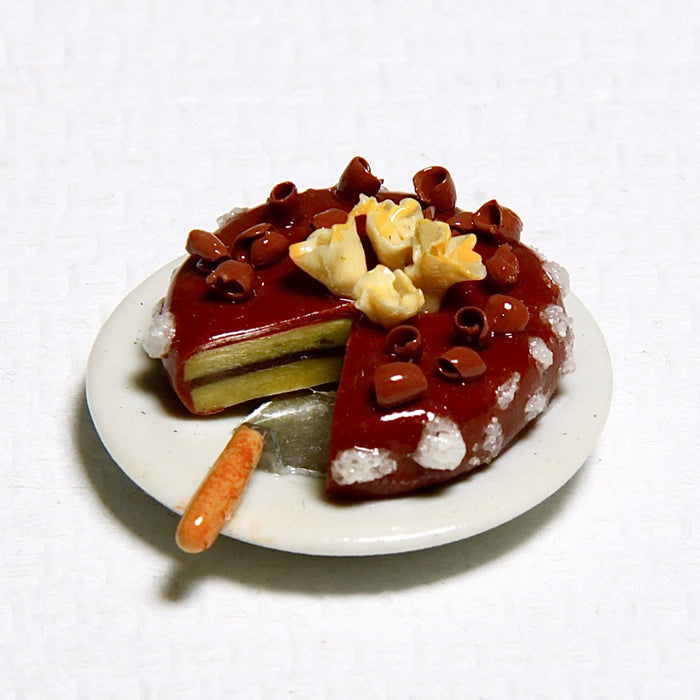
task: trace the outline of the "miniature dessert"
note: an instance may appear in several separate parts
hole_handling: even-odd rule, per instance
[[[454,183],[444,167],[428,167],[414,176],[415,194],[386,191],[362,158],[354,158],[334,188],[299,191],[288,181],[274,187],[266,203],[251,210],[236,210],[221,221],[217,232],[191,231],[187,241],[188,258],[175,275],[154,320],[148,354],[161,357],[175,391],[190,411],[204,416],[249,400],[337,381],[338,385],[326,482],[329,494],[359,497],[397,495],[451,479],[491,462],[547,405],[562,374],[571,369],[572,330],[563,305],[567,276],[557,264],[545,262],[519,240],[523,224],[514,212],[491,200],[472,213],[457,208]]]

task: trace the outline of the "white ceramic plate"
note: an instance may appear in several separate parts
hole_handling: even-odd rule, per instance
[[[602,334],[588,311],[574,295],[567,295],[567,312],[574,318],[576,372],[565,377],[549,409],[514,444],[488,468],[441,489],[394,499],[341,505],[325,498],[321,479],[300,475],[277,475],[256,470],[237,511],[222,533],[253,544],[287,551],[323,555],[370,555],[421,549],[466,538],[499,525],[531,509],[559,489],[575,474],[592,450],[602,430],[610,405],[612,390],[611,362]],[[149,359],[140,346],[154,306],[163,295],[177,260],[158,271],[129,294],[114,311],[98,335],[90,355],[87,373],[87,399],[92,418],[105,447],[124,472],[148,494],[180,514],[243,415],[230,411],[207,419],[187,415],[174,397],[161,372],[160,363]]]

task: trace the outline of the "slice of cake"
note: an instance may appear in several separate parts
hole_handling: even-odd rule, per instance
[[[367,497],[387,496],[411,491],[450,479],[489,463],[545,408],[554,392],[561,372],[566,371],[572,337],[562,303],[561,290],[530,249],[514,240],[504,245],[484,238],[476,247],[490,271],[483,281],[459,283],[450,289],[438,312],[421,314],[388,332],[363,318],[356,323],[348,344],[334,412],[327,488],[332,494]],[[496,262],[507,253],[513,280],[504,286],[501,273],[507,265]]]
[[[328,493],[356,497],[393,496],[454,478],[492,461],[548,404],[561,374],[570,368],[573,337],[563,304],[565,273],[553,263],[547,263],[520,241],[522,224],[518,216],[492,199],[473,213],[457,209],[454,183],[444,167],[429,167],[415,174],[413,194],[386,191],[362,158],[353,159],[334,188],[299,191],[288,181],[274,187],[266,203],[250,210],[236,210],[222,220],[217,232],[191,231],[186,245],[190,255],[174,276],[154,321],[150,354],[160,356],[175,391],[190,411],[204,416],[253,399],[338,381],[327,482]]]

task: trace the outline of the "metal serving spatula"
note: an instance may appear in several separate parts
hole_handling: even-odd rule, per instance
[[[328,462],[332,415],[336,396],[336,391],[307,390],[278,396],[264,403],[243,420],[251,427],[259,430],[265,436],[265,446],[258,468],[267,471],[280,474],[303,474],[321,476],[325,473]]]

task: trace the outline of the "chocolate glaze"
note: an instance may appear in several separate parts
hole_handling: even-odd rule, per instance
[[[455,233],[476,232],[476,249],[485,261],[493,257],[499,245],[507,241],[517,264],[517,274],[507,275],[508,294],[528,311],[524,328],[494,327],[483,319],[495,290],[493,280],[458,283],[449,290],[438,313],[421,314],[405,322],[413,328],[411,335],[420,339],[420,351],[405,357],[394,351],[408,342],[387,343],[388,331],[372,323],[355,309],[352,300],[334,298],[325,287],[300,270],[287,255],[255,270],[255,281],[250,297],[240,302],[221,299],[207,283],[198,255],[190,255],[173,278],[164,306],[175,318],[175,336],[169,353],[163,362],[173,386],[184,404],[193,411],[188,385],[183,380],[183,367],[190,357],[204,350],[337,318],[355,318],[346,352],[333,420],[330,461],[341,451],[353,448],[390,450],[399,465],[396,472],[370,482],[342,485],[335,482],[330,469],[326,481],[329,494],[353,497],[378,497],[403,493],[452,479],[490,461],[494,457],[482,445],[486,426],[496,416],[503,431],[503,447],[510,443],[527,422],[524,416],[526,402],[538,390],[547,398],[554,392],[565,352],[563,343],[539,314],[549,304],[561,304],[560,290],[547,276],[537,255],[518,240],[521,224],[517,216],[492,200],[472,214],[455,208],[450,195],[431,204],[424,192],[425,211],[430,217],[450,223]],[[304,240],[315,227],[334,223],[357,202],[360,190],[372,191],[381,182],[370,174],[366,160],[354,159],[338,187],[298,192],[292,183],[277,184],[266,203],[236,215],[215,234],[231,252],[238,236],[252,227],[275,231],[290,244]],[[448,417],[459,426],[468,451],[459,466],[454,470],[426,469],[413,459],[426,420],[432,416]],[[407,403],[393,407],[377,405],[375,369],[394,360],[410,360],[426,381],[427,390],[416,392]],[[487,366],[482,375],[464,378],[443,376],[438,361],[455,347],[470,344]],[[542,373],[529,353],[528,341],[533,335],[542,338],[553,353],[553,363]],[[475,318],[487,326],[487,338],[478,326],[472,333],[482,337],[466,339],[455,324],[455,314],[465,306],[481,311],[462,320],[462,325],[473,325]],[[520,374],[519,387],[511,403],[502,409],[497,405],[497,389],[516,374]],[[376,199],[398,202],[410,193],[379,191]],[[365,240],[369,267],[376,264],[371,246]],[[418,177],[422,187],[431,181],[424,173]],[[361,220],[357,231],[366,238]],[[509,259],[509,272],[515,263]]]

